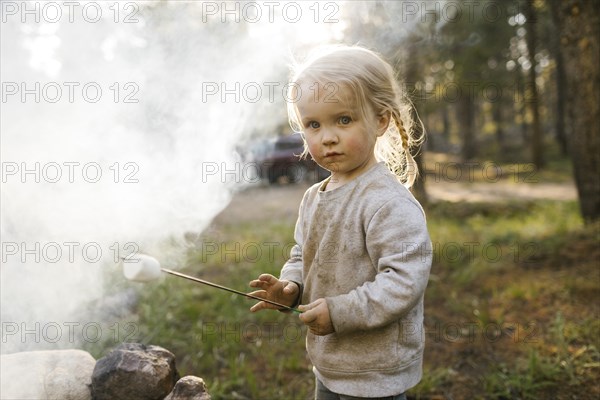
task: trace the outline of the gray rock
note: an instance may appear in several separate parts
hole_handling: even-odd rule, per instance
[[[147,346],[136,343],[125,343],[116,348],[106,356],[98,360],[92,376],[92,399],[97,400],[161,400],[170,393],[179,377],[175,364],[175,357],[170,351],[158,346]]]
[[[16,353],[0,356],[0,398],[15,400],[35,399],[42,400],[58,399],[65,400],[92,400],[90,388],[92,374],[96,361],[89,353],[81,350],[53,350],[51,351],[37,351]]]
[[[211,400],[211,397],[207,391],[205,383],[202,378],[194,376],[186,376],[178,380],[173,390],[164,400]]]

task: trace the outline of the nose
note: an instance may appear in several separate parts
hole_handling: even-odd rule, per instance
[[[337,134],[334,129],[329,128],[323,130],[322,139],[321,141],[323,145],[330,145],[338,143],[339,138]]]

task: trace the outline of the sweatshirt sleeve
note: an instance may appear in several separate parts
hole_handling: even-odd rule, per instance
[[[431,244],[424,215],[420,207],[409,200],[400,198],[390,200],[377,210],[366,226],[366,250],[377,269],[374,281],[368,281],[348,293],[326,299],[334,328],[337,333],[373,329],[386,325],[403,317],[416,305],[423,296],[428,280],[432,257]],[[355,268],[373,268],[365,265]]]
[[[300,203],[299,214],[295,227],[294,234],[294,239],[295,243],[290,252],[290,257],[283,267],[280,274],[280,279],[295,282],[302,290],[303,284],[303,267],[302,248],[303,244],[302,227],[302,219],[304,200]]]

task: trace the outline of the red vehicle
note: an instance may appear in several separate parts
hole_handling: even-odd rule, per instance
[[[300,134],[296,133],[277,137],[259,161],[261,177],[268,180],[271,184],[278,183],[282,177],[291,183],[296,183],[304,181],[317,182],[329,176],[329,171],[322,168],[308,155],[305,159],[300,157],[304,150],[304,143]]]

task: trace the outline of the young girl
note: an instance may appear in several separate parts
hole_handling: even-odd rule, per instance
[[[423,322],[423,299],[431,263],[431,247],[423,209],[407,189],[414,181],[418,170],[409,150],[420,138],[411,137],[410,113],[402,104],[392,67],[371,51],[360,47],[335,47],[318,51],[295,70],[290,86],[288,110],[291,127],[303,133],[307,150],[317,163],[331,172],[331,176],[307,190],[301,203],[295,231],[295,244],[279,278],[264,273],[249,284],[257,290],[252,294],[290,306],[302,303],[300,319],[308,328],[306,344],[316,378],[316,399],[378,398],[405,399],[404,392],[418,383],[421,377],[424,342]],[[250,309],[254,311],[276,307],[260,301]]]

